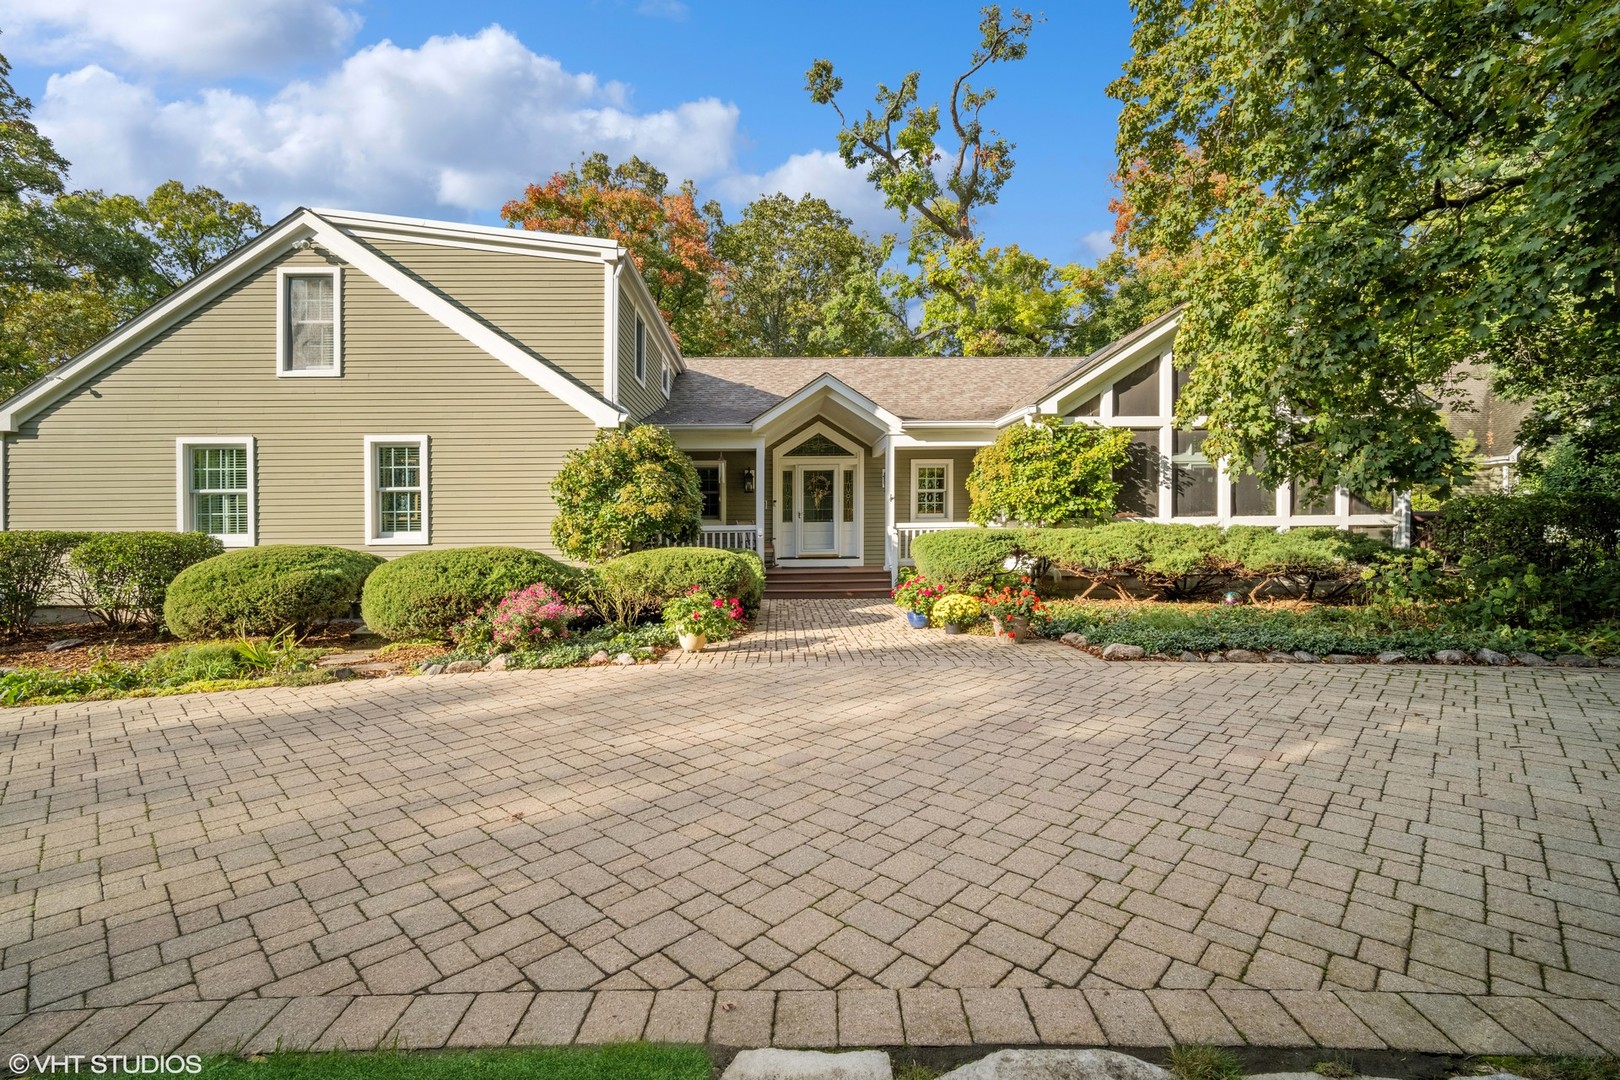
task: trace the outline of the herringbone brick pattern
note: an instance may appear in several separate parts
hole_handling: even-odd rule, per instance
[[[673,1037],[794,1045],[1043,1041],[1150,1045],[1171,1040],[1447,1049],[1616,1049],[1620,993],[1620,674],[1588,670],[1099,664],[1052,645],[971,647],[895,663],[864,656],[858,621],[841,661],[705,662],[397,680],[5,711],[0,724],[0,1047],[13,1049],[277,1045],[461,1044]]]

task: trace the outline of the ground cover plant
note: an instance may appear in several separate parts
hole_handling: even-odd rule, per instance
[[[708,1080],[713,1067],[707,1052],[702,1046],[638,1043],[630,1044],[415,1053],[398,1051],[291,1053],[207,1059],[202,1075],[210,1080],[498,1080],[647,1080]]]

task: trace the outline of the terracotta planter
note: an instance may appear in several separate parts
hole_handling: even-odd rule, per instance
[[[695,634],[679,633],[677,635],[680,646],[685,653],[697,653],[703,651],[707,643],[707,635],[700,633]]]
[[[1032,635],[1029,620],[1021,616],[1010,616],[1003,619],[997,620],[1000,640],[1006,644],[1022,644],[1028,641]]]

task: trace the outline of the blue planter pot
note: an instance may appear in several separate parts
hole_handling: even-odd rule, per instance
[[[906,612],[906,618],[911,628],[916,629],[926,629],[929,621],[926,615],[914,612]]]

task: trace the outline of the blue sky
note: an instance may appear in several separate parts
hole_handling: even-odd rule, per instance
[[[875,84],[920,69],[924,101],[943,96],[975,43],[978,5],[972,2],[864,3],[841,0],[786,4],[729,0],[588,0],[578,3],[477,0],[427,4],[400,0],[0,0],[0,48],[14,63],[13,83],[35,101],[37,120],[73,164],[75,184],[141,194],[170,176],[256,201],[272,217],[302,203],[494,223],[500,203],[590,150],[642,154],[678,179],[690,176],[732,213],[761,190],[814,191],[872,230],[899,228],[867,183],[836,160],[836,116],[808,101],[803,72],[816,57],[832,58],[845,80],[845,112],[866,107]],[[1090,261],[1105,248],[1117,107],[1103,92],[1129,55],[1130,12],[1125,2],[1069,2],[1045,10],[1026,59],[989,75],[1002,94],[985,117],[1017,144],[1015,177],[983,221],[992,243],[1016,243],[1056,261]]]

